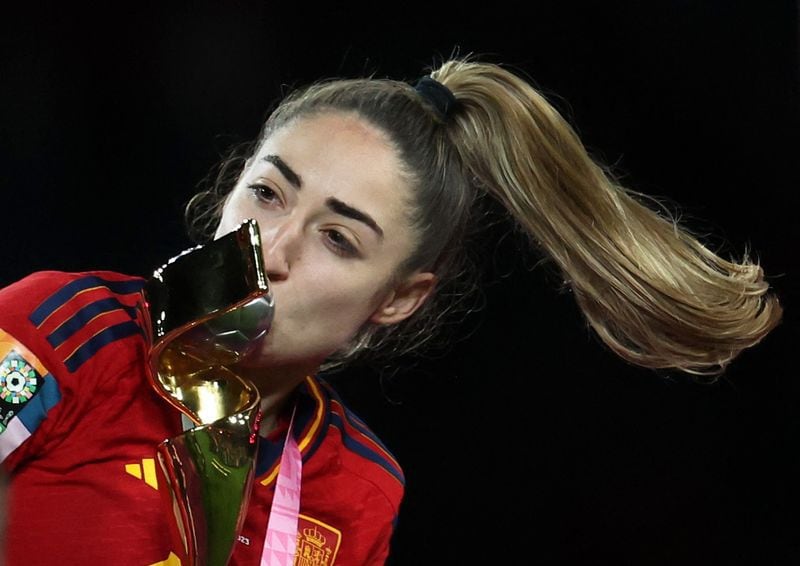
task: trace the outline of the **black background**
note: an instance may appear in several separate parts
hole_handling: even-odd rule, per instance
[[[552,0],[518,4],[325,4],[254,2],[101,3],[103,7],[35,2],[6,10],[0,22],[0,187],[3,203],[0,245],[0,285],[38,269],[113,269],[145,275],[187,245],[180,208],[229,144],[254,137],[271,104],[288,88],[322,77],[373,74],[412,80],[455,49],[509,65],[529,75],[576,127],[593,155],[614,166],[632,188],[676,202],[690,226],[709,233],[710,244],[736,257],[749,248],[760,261],[786,308],[785,322],[761,344],[741,355],[718,383],[703,386],[680,374],[636,369],[612,355],[586,327],[570,295],[556,291],[556,278],[524,252],[521,239],[493,234],[487,243],[495,258],[487,266],[486,308],[469,320],[468,335],[434,358],[404,360],[395,375],[361,367],[335,378],[344,396],[394,451],[407,473],[407,495],[400,516],[390,564],[797,564],[800,559],[800,389],[793,352],[798,348],[797,209],[799,137],[797,4],[786,1],[561,2]]]

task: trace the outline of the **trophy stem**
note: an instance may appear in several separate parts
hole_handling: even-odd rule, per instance
[[[176,437],[162,442],[158,448],[158,457],[164,477],[169,488],[166,492],[175,515],[173,538],[181,541],[188,563],[193,566],[226,566],[245,516],[242,511],[246,507],[253,484],[255,455],[257,448],[257,435],[248,435],[245,430],[230,429],[231,420],[256,421],[254,414],[250,417],[237,415],[222,423],[196,427]]]

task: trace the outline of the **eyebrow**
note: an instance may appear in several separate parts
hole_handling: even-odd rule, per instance
[[[371,216],[333,197],[329,197],[326,201],[326,205],[335,213],[348,217],[363,223],[373,230],[382,239],[384,235],[383,231]]]
[[[302,186],[302,178],[277,155],[269,154],[263,158],[263,160],[272,164],[277,168],[290,184],[299,190]]]
[[[377,223],[371,216],[364,212],[347,204],[340,200],[330,196],[325,202],[329,209],[336,213],[363,223],[373,230],[382,239],[384,235],[383,231]],[[265,155],[263,160],[272,164],[276,167],[292,186],[299,190],[302,188],[302,179],[280,156],[272,154]]]

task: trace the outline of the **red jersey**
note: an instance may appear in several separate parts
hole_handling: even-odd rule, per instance
[[[6,538],[7,566],[114,564],[139,566],[182,564],[169,534],[170,509],[166,509],[156,468],[156,445],[183,432],[180,413],[154,392],[146,373],[146,344],[135,311],[144,279],[111,272],[38,272],[0,291],[0,459],[10,476]],[[346,408],[329,385],[319,378],[308,378],[295,392],[294,436],[302,453],[303,466],[296,566],[370,565],[384,564],[403,492],[404,475],[394,459],[370,430]],[[256,477],[242,532],[235,544],[230,565],[259,565],[286,428],[285,417],[276,431],[259,443]]]

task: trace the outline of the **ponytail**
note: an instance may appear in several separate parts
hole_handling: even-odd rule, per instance
[[[727,261],[709,250],[672,218],[665,218],[644,204],[642,196],[621,186],[590,156],[569,124],[528,82],[495,65],[451,59],[431,75],[455,94],[458,104],[447,125],[448,136],[463,165],[479,186],[499,200],[540,250],[557,265],[588,323],[614,352],[631,363],[650,368],[674,368],[696,375],[719,375],[741,351],[758,343],[779,323],[783,311],[777,299],[770,291],[761,267],[744,257],[741,262]]]

